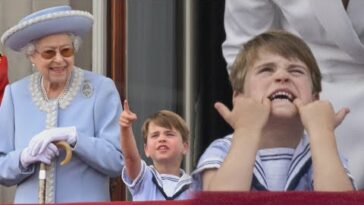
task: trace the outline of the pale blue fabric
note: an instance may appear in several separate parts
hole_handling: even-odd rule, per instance
[[[132,195],[134,201],[159,200],[166,200],[162,193],[158,189],[156,185],[153,181],[153,176],[155,177],[159,186],[163,188],[163,190],[170,189],[174,189],[171,191],[175,194],[182,190],[184,186],[190,186],[192,183],[192,178],[181,169],[182,177],[173,176],[169,176],[163,175],[159,173],[155,170],[153,166],[147,166],[145,162],[142,159],[142,164],[140,172],[136,179],[132,180],[129,178],[124,167],[122,174],[122,179],[127,186]],[[175,199],[177,200],[190,199],[192,196],[192,191],[191,187],[183,192]],[[163,187],[164,181],[175,181],[176,187]]]
[[[59,163],[65,156],[62,150],[57,161],[55,203],[66,202],[105,201],[110,200],[109,185],[109,177],[120,176],[123,164],[123,159],[120,147],[118,119],[122,109],[119,95],[112,80],[84,70],[84,79],[90,82],[94,90],[92,96],[86,97],[79,91],[68,107],[58,111],[58,127],[75,126],[78,133],[77,142],[74,148],[73,157],[69,164],[61,167]],[[20,153],[28,144],[31,138],[45,128],[46,122],[46,113],[39,110],[33,102],[29,89],[30,76],[7,86],[2,104],[0,108],[0,184],[7,185],[18,185],[14,203],[38,203],[38,174],[39,166],[30,166],[28,170],[21,170],[19,163]]]
[[[59,33],[72,33],[76,35],[81,36],[92,28],[93,23],[93,19],[91,15],[80,15],[87,13],[82,11],[72,10],[70,6],[57,6],[37,11],[25,17],[18,22],[13,28],[24,24],[27,25],[22,27],[12,34],[5,32],[1,39],[3,44],[8,47],[16,51],[20,51],[23,47],[31,41],[46,36]],[[39,21],[33,22],[36,18],[44,18]],[[52,17],[52,15],[60,15],[56,17]],[[81,13],[75,13],[80,11]]]
[[[311,155],[308,137],[304,135],[294,152],[288,171],[287,181],[285,183],[285,187],[282,191],[295,190],[306,191],[313,190],[313,171],[311,161]],[[202,177],[201,175],[204,170],[216,168],[216,169],[220,168],[230,148],[233,135],[231,134],[227,136],[213,141],[200,158],[196,170],[191,174],[195,182],[194,185],[196,190],[202,190]],[[265,174],[265,170],[268,167],[263,167],[260,155],[257,152],[253,173],[252,190],[270,190]],[[348,170],[347,160],[340,154],[341,160],[349,178],[353,181],[352,177]],[[244,163],[243,161],[235,163]],[[280,148],[277,148],[278,151]]]

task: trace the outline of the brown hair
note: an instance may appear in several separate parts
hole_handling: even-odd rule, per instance
[[[142,132],[145,145],[147,142],[147,137],[150,123],[152,122],[157,125],[166,128],[171,129],[175,128],[178,132],[179,131],[182,137],[183,142],[188,143],[189,134],[189,130],[184,120],[177,114],[173,112],[166,110],[162,110],[156,113],[155,113],[148,118],[147,119],[143,124],[142,128]]]
[[[311,75],[312,83],[312,92],[317,93],[321,92],[321,74],[319,68],[315,59],[310,49],[304,41],[300,38],[288,32],[279,30],[269,31],[261,34],[244,44],[242,48],[236,58],[230,75],[230,79],[233,90],[242,93],[244,90],[244,84],[246,75],[248,70],[255,62],[259,56],[259,52],[266,51],[278,54],[285,58],[290,59],[297,59],[305,63],[309,70]]]

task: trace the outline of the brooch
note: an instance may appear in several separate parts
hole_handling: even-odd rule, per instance
[[[88,80],[84,80],[86,81],[83,81],[81,88],[82,92],[82,95],[88,98],[92,96],[93,94],[93,88],[91,82],[88,81]]]

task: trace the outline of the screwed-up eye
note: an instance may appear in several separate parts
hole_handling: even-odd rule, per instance
[[[264,67],[260,69],[259,68],[258,73],[271,72],[273,71],[273,68],[269,67]]]
[[[305,71],[301,69],[294,69],[290,70],[290,73],[295,74],[300,74],[298,75],[305,74]]]
[[[158,136],[158,134],[154,134],[149,136],[151,137],[149,138],[157,138]]]

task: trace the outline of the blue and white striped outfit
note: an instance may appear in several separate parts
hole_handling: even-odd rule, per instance
[[[253,178],[251,190],[289,191],[290,190],[313,190],[313,172],[311,155],[309,143],[307,135],[304,135],[296,148],[297,149],[281,148],[275,148],[259,150],[257,153],[253,173]],[[196,190],[202,190],[202,178],[201,174],[204,170],[216,168],[219,169],[230,148],[233,135],[231,134],[227,136],[213,141],[200,158],[196,170],[191,174],[196,183],[194,183]],[[353,179],[347,168],[348,161],[340,155],[341,160],[349,178],[353,181]],[[270,177],[280,172],[287,173],[284,175],[276,176]],[[283,182],[278,182],[273,178],[283,180]],[[276,163],[280,163],[280,166],[271,166]]]
[[[168,174],[161,174],[152,166],[147,166],[145,161],[141,160],[142,164],[140,172],[137,177],[132,181],[127,175],[126,169],[124,166],[122,173],[122,179],[127,186],[133,198],[133,201],[160,200],[175,200],[190,199],[192,195],[191,188],[192,178],[185,171],[181,169],[181,173],[180,177]]]

